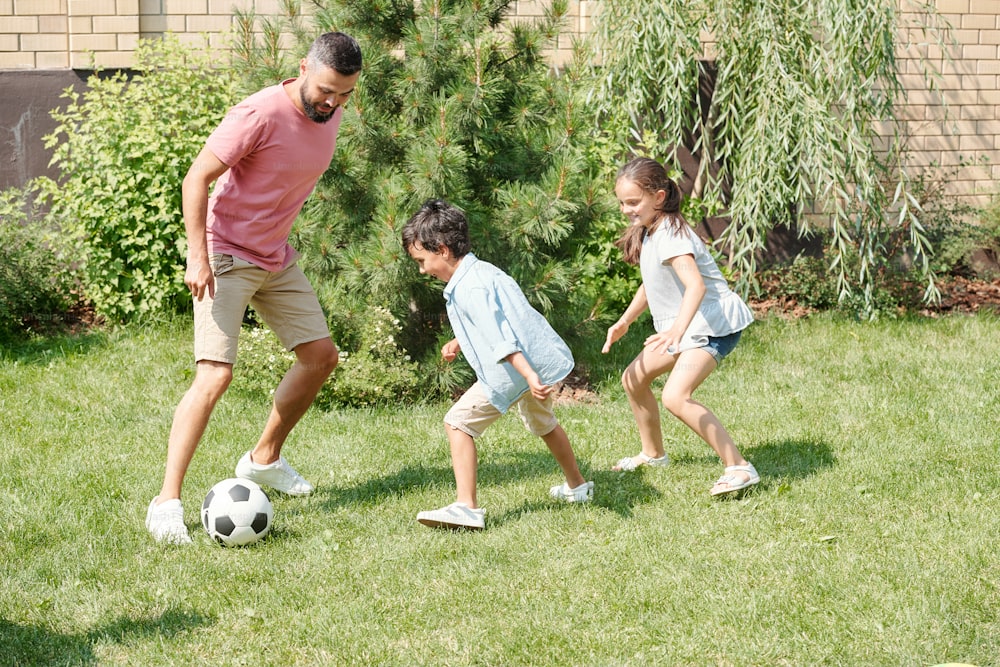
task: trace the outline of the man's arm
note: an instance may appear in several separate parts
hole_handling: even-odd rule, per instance
[[[202,149],[189,169],[182,183],[182,207],[188,247],[187,266],[185,276],[185,283],[196,299],[201,300],[207,293],[210,298],[214,297],[215,283],[209,263],[206,230],[209,191],[213,182],[229,168],[206,147]]]

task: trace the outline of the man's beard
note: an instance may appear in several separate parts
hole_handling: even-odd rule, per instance
[[[329,112],[325,114],[318,111],[314,105],[306,99],[304,92],[305,88],[300,91],[300,96],[305,115],[311,120],[320,124],[325,123],[331,119],[337,108],[336,106]]]

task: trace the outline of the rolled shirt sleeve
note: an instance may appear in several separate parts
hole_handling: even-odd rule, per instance
[[[466,359],[485,388],[491,403],[503,413],[528,389],[527,381],[505,359],[513,353],[521,352],[544,384],[553,384],[562,380],[571,372],[574,365],[573,357],[568,347],[543,316],[532,307],[515,281],[496,267],[470,254],[466,256],[444,291],[450,324]]]

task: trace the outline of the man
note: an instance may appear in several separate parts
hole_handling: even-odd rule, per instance
[[[358,42],[341,32],[319,35],[300,64],[299,76],[258,92],[232,108],[207,141],[183,180],[183,212],[188,243],[185,283],[194,297],[196,378],[176,409],[168,444],[166,467],[161,490],[148,506],[146,526],[156,541],[178,544],[190,543],[180,500],[182,481],[216,404],[231,383],[243,313],[250,303],[288,349],[295,351],[296,361],[275,389],[272,409],[258,443],[239,460],[234,474],[291,495],[307,495],[314,488],[280,456],[283,444],[339,360],[315,292],[296,263],[297,253],[288,243],[289,231],[304,202],[331,161],[345,102],[354,90],[363,62]]]

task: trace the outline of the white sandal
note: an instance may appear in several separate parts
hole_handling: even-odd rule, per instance
[[[621,459],[611,470],[627,472],[636,470],[638,467],[646,465],[653,467],[661,467],[669,465],[669,459],[667,454],[654,458],[640,452],[636,457],[627,457]],[[637,457],[640,461],[635,461]]]
[[[725,470],[725,474],[716,481],[710,493],[713,497],[739,491],[758,483],[760,479],[759,475],[753,465],[749,463],[745,465],[726,466]],[[748,479],[743,479],[739,476],[732,473],[744,472],[748,475]],[[717,489],[723,485],[727,488]]]

